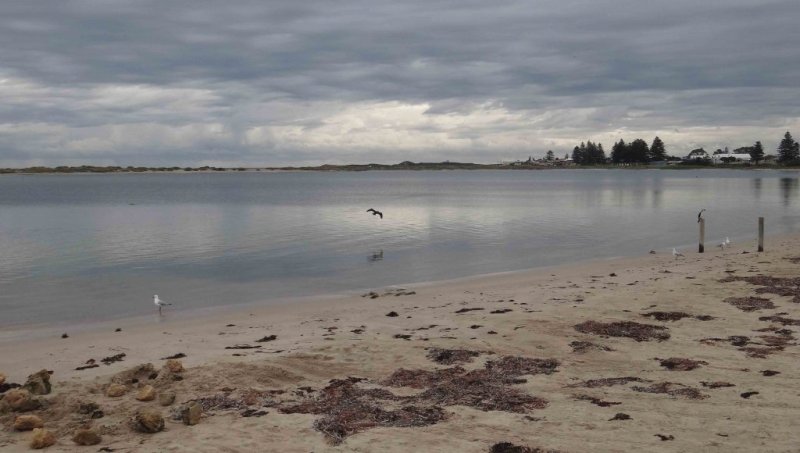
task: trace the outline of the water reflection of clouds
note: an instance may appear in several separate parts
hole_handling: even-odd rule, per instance
[[[383,175],[337,175],[335,182],[326,174],[306,174],[275,201],[265,189],[258,202],[176,202],[120,204],[72,204],[26,207],[5,205],[0,213],[0,252],[4,252],[0,270],[35,272],[34,277],[3,286],[1,291],[47,296],[45,289],[52,287],[53,300],[60,298],[57,287],[73,284],[70,295],[91,289],[101,295],[142,290],[129,284],[134,280],[177,291],[186,284],[197,285],[186,294],[210,305],[217,296],[237,291],[244,298],[265,297],[435,279],[537,266],[578,259],[641,253],[661,247],[679,246],[696,241],[696,212],[707,207],[707,240],[754,236],[756,216],[766,215],[768,234],[800,228],[800,220],[791,210],[800,188],[794,173],[712,172],[709,178],[694,178],[702,173],[690,171],[643,171],[608,171],[412,174],[412,183],[393,173],[389,182]],[[247,192],[249,186],[238,188],[234,174],[219,191]],[[328,182],[314,191],[304,192],[304,184],[315,177]],[[370,206],[385,213],[384,220],[365,212]],[[66,282],[47,286],[44,279],[60,277]],[[343,188],[333,183],[340,180],[348,184]]]

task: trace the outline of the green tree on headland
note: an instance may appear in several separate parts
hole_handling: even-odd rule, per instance
[[[553,161],[554,159],[554,154],[552,150],[548,150],[545,158],[548,161]]]
[[[763,147],[760,141],[757,141],[750,149],[749,153],[751,158],[755,164],[764,159],[764,152]]]
[[[650,152],[647,144],[644,140],[640,139],[635,139],[629,146],[630,150],[629,154],[632,162],[641,163],[645,163],[649,161],[649,156]]]
[[[601,144],[596,144],[590,141],[576,146],[573,150],[572,157],[574,162],[579,165],[589,165],[604,164],[606,160],[605,153]]]
[[[636,139],[627,145],[622,139],[616,143],[612,149],[611,158],[612,162],[618,164],[629,164],[646,163],[651,160],[651,152],[649,147],[645,141],[641,139]],[[666,155],[664,151],[664,159],[666,159]]]
[[[667,157],[664,144],[662,140],[656,135],[650,147],[650,155],[649,157],[651,161],[661,161],[666,160]]]
[[[628,157],[628,148],[624,141],[625,140],[620,139],[620,141],[615,143],[612,148],[611,157],[613,163],[625,163],[629,162]]]
[[[777,150],[778,154],[778,162],[785,164],[797,163],[800,158],[800,145],[793,138],[791,134],[787,131],[784,136],[783,140],[781,141]]]

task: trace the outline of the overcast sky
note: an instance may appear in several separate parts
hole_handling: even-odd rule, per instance
[[[797,0],[565,0],[509,1],[257,0],[253,1],[157,0],[2,0],[0,8],[0,166],[105,164],[138,165],[269,165],[453,160],[483,162],[542,156],[549,148],[562,155],[583,140],[601,141],[609,150],[614,140],[662,137],[670,154],[684,155],[692,148],[740,147],[760,139],[771,153],[787,129],[800,136],[800,4]]]

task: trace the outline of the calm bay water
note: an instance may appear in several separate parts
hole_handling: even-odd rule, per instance
[[[673,246],[686,247],[697,239],[696,213],[706,207],[707,238],[711,247],[727,235],[734,241],[754,240],[757,216],[767,216],[767,234],[800,231],[798,173],[777,171],[555,170],[551,171],[446,171],[434,172],[154,174],[1,176],[0,190],[0,326],[34,323],[79,322],[153,313],[152,294],[175,303],[178,310],[350,291],[375,287],[537,267],[589,259],[644,254],[652,248],[667,253]],[[382,220],[365,212],[370,206],[385,212]]]

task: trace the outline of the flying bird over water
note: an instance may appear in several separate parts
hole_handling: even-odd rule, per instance
[[[707,209],[702,209],[698,214],[697,219],[698,224],[702,219],[702,213]]]
[[[366,211],[367,212],[372,212],[373,215],[381,216],[380,217],[382,220],[383,216],[382,212],[376,210],[372,208],[371,208]]]
[[[162,311],[162,307],[172,305],[171,303],[167,303],[160,299],[158,295],[154,295],[153,297],[154,303],[158,308],[159,312],[160,315]]]

